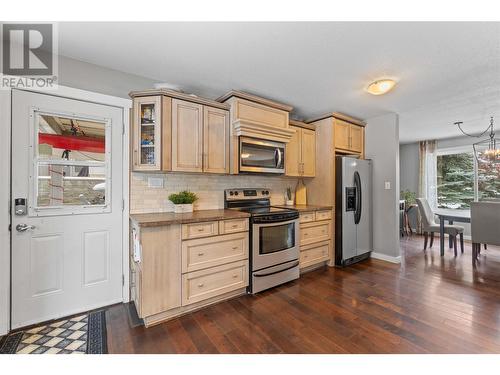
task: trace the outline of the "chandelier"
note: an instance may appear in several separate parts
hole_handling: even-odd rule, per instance
[[[487,138],[483,140],[477,142],[473,144],[474,154],[477,161],[483,163],[497,164],[500,163],[500,139],[495,138],[494,125],[494,120],[491,116],[489,126],[481,134],[477,135],[472,135],[465,132],[461,127],[464,122],[455,122],[454,124],[458,126],[459,130],[465,135],[470,137],[479,138],[483,137],[485,134],[489,133]]]

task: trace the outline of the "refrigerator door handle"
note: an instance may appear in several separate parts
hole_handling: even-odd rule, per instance
[[[362,196],[361,183],[361,179],[359,174],[356,170],[354,173],[354,183],[356,190],[356,205],[355,209],[354,218],[355,224],[359,224],[360,220],[361,220],[362,204]]]

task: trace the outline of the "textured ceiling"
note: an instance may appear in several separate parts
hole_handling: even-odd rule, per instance
[[[400,137],[403,142],[460,135],[452,122],[462,120],[467,130],[473,132],[487,127],[489,115],[495,115],[500,129],[500,23],[408,23],[327,22],[323,23],[60,23],[59,28],[60,54],[76,59],[177,85],[187,92],[214,98],[231,89],[243,90],[294,105],[294,117],[307,118],[331,111],[341,112],[365,119],[391,112],[400,114]],[[394,77],[400,82],[393,91],[383,96],[371,96],[362,90],[368,82],[384,76]]]

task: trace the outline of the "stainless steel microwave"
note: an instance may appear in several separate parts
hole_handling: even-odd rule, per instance
[[[239,172],[270,173],[283,174],[285,171],[285,143],[264,140],[241,136],[239,140]]]

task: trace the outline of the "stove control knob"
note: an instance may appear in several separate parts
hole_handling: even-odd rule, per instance
[[[266,192],[264,190],[261,192],[263,196],[264,194],[265,196]]]
[[[266,191],[265,194],[268,195],[269,195],[269,191]]]
[[[238,191],[235,191],[234,194],[235,195],[237,196],[239,194]]]
[[[230,196],[233,196],[234,192],[233,194],[233,191],[230,191],[229,195],[230,193]]]

